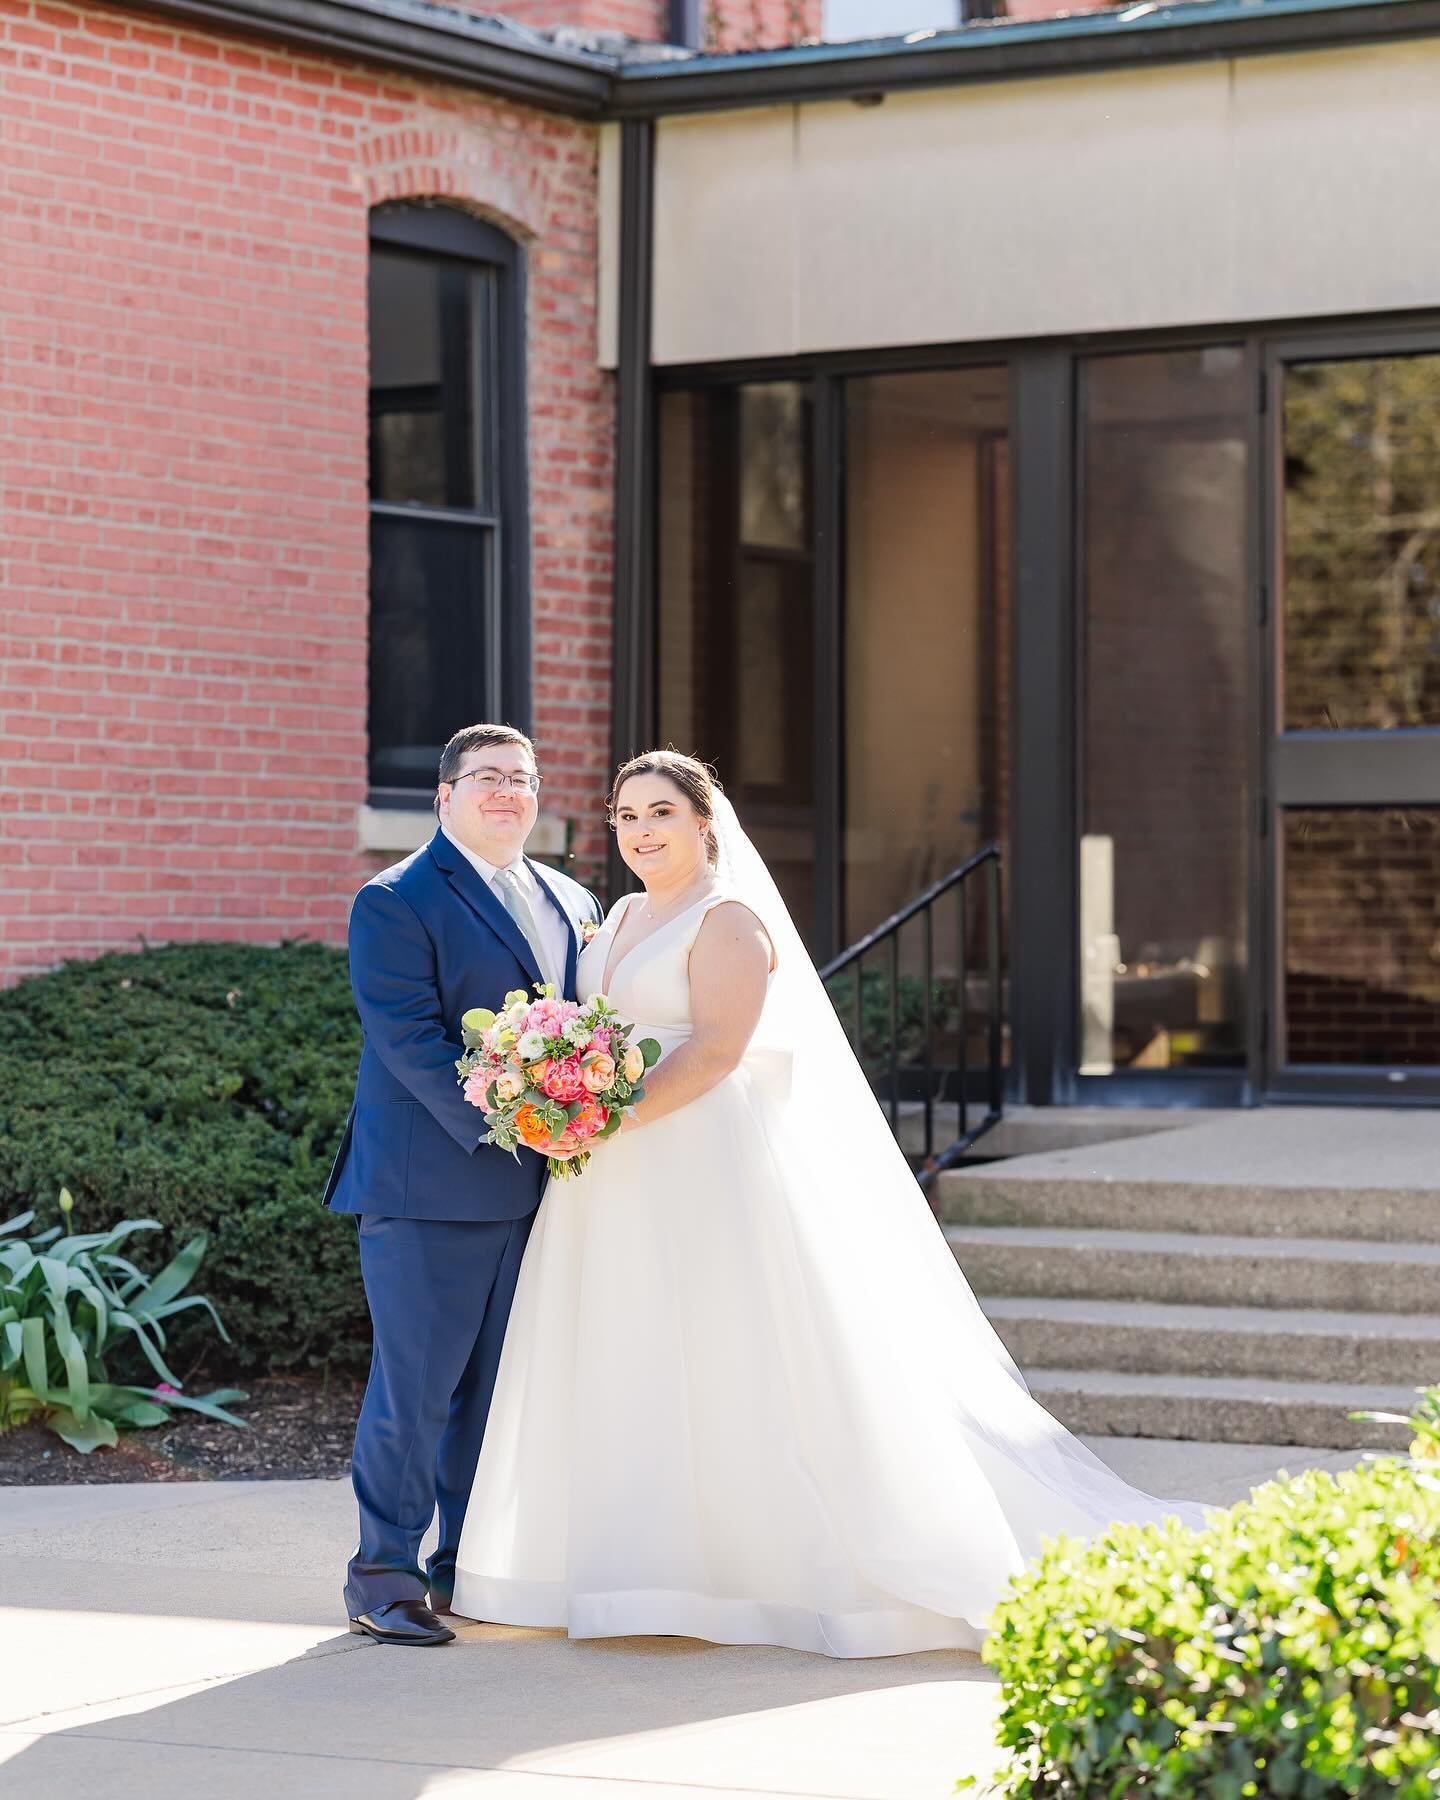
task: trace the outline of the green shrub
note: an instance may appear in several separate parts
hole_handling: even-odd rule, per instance
[[[888,975],[882,969],[867,967],[862,972],[860,996],[861,1006],[862,1062],[875,1063],[888,1058],[891,1037],[890,986]],[[925,984],[922,978],[902,973],[896,985],[896,1039],[901,1064],[914,1064],[923,1057],[925,1042]],[[955,1059],[958,1024],[958,985],[953,977],[935,979],[931,985],[931,1022],[939,1057]],[[855,1042],[855,974],[852,968],[830,979],[826,989],[851,1042]]]
[[[33,1208],[44,1225],[57,1221],[56,1184],[73,1191],[82,1225],[129,1217],[151,1218],[186,1239],[201,1231],[209,1238],[208,1285],[235,1342],[221,1358],[197,1323],[177,1319],[169,1359],[182,1369],[202,1356],[208,1368],[250,1370],[327,1361],[364,1365],[370,1341],[352,1223],[324,1212],[320,1199],[353,1093],[360,1037],[343,952],[315,944],[289,943],[276,947],[214,943],[171,946],[74,963],[0,993],[0,1214]]]
[[[1114,1528],[1092,1546],[1058,1540],[1019,1578],[999,1606],[984,1654],[1002,1680],[1001,1742],[1011,1756],[999,1790],[1014,1800],[1087,1796],[1241,1799],[1245,1796],[1397,1795],[1417,1800],[1440,1792],[1440,1485],[1423,1466],[1385,1458],[1336,1477],[1321,1473],[1270,1484],[1196,1533],[1177,1525]]]
[[[241,1390],[223,1389],[202,1397],[186,1395],[164,1357],[167,1321],[196,1308],[206,1312],[223,1339],[227,1335],[209,1299],[185,1293],[206,1251],[204,1234],[194,1237],[155,1277],[146,1277],[119,1250],[134,1233],[159,1228],[152,1220],[124,1220],[104,1232],[65,1235],[58,1226],[23,1239],[20,1234],[34,1217],[27,1212],[0,1225],[0,1431],[35,1417],[79,1451],[116,1445],[119,1428],[142,1428],[170,1422],[174,1410],[191,1410],[238,1426],[245,1423],[224,1409],[227,1403],[248,1398]],[[139,1373],[142,1381],[115,1381],[108,1363],[116,1361],[115,1374]],[[63,1189],[58,1204],[68,1220],[74,1202]]]

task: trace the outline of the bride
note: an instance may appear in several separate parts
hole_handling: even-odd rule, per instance
[[[645,891],[619,900],[578,962],[578,997],[602,992],[664,1050],[635,1112],[577,1179],[549,1184],[525,1255],[458,1557],[453,1611],[492,1622],[567,1629],[572,1637],[667,1634],[859,1657],[978,1645],[992,1605],[1046,1535],[1092,1535],[1111,1521],[1199,1515],[1131,1490],[1034,1402],[959,1271],[883,1118],[769,872],[703,764],[665,750],[626,763],[613,785],[610,810],[622,857]]]

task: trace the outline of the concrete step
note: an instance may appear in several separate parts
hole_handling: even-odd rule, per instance
[[[1092,1107],[1040,1107],[1007,1104],[1002,1119],[974,1146],[977,1157],[1003,1158],[1093,1147],[1135,1137],[1148,1136],[1236,1115],[1176,1109]],[[906,1100],[900,1106],[896,1132],[906,1153],[919,1154],[925,1149],[923,1104]],[[932,1145],[942,1151],[959,1135],[959,1108],[951,1101],[932,1106]],[[976,1101],[968,1111],[967,1124],[973,1128],[984,1115],[984,1103]]]
[[[1264,1238],[1141,1231],[1051,1229],[950,1224],[945,1236],[977,1295],[1134,1299],[1186,1305],[1301,1308],[1432,1315],[1440,1310],[1440,1245],[1420,1242],[1380,1243],[1321,1238]]]
[[[1055,1370],[1094,1368],[1151,1375],[1228,1376],[1304,1381],[1321,1370],[1330,1384],[1412,1387],[1440,1379],[1440,1318],[1406,1314],[1187,1305],[1100,1299],[1010,1298],[990,1296],[983,1300],[984,1310],[1020,1366]]]
[[[1231,1236],[1349,1238],[1371,1241],[1440,1244],[1440,1188],[1338,1187],[1300,1181],[1292,1185],[1253,1185],[1231,1182],[1025,1173],[1020,1166],[997,1163],[980,1168],[945,1172],[937,1179],[934,1192],[938,1215],[946,1222],[967,1225],[1223,1233]]]
[[[1033,1396],[1072,1431],[1093,1436],[1116,1436],[1313,1446],[1332,1449],[1403,1448],[1411,1436],[1407,1428],[1351,1421],[1349,1411],[1363,1409],[1408,1413],[1414,1400],[1412,1388],[1341,1383],[1150,1375],[1041,1367],[1025,1371]]]

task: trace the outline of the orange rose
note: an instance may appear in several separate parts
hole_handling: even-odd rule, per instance
[[[549,1143],[549,1131],[533,1105],[527,1103],[519,1108],[515,1116],[515,1126],[523,1141],[533,1149]]]

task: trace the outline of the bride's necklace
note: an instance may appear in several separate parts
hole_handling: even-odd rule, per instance
[[[658,914],[652,909],[648,893],[642,903],[641,916],[657,926],[680,914],[713,885],[714,873],[708,871],[702,882],[694,884],[682,893],[679,903],[671,903]]]

